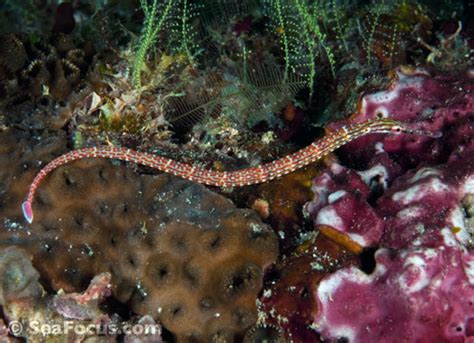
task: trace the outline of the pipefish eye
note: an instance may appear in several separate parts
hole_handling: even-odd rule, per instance
[[[392,125],[391,131],[395,133],[400,133],[404,130],[403,129],[400,125],[394,125],[393,127]]]

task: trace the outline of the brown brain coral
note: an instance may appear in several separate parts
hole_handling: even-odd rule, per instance
[[[24,192],[27,191],[29,180],[34,177],[38,169],[42,166],[41,161],[48,161],[64,153],[66,149],[66,138],[64,132],[49,133],[33,136],[21,130],[8,129],[2,132],[0,128],[0,171],[0,218],[5,221],[17,221],[22,217],[16,206],[24,197]]]
[[[14,35],[0,35],[0,86],[6,97],[0,102],[12,105],[20,103],[27,98],[37,99],[49,93],[56,101],[66,100],[73,90],[81,81],[91,62],[93,52],[90,48],[80,49],[76,47],[71,36],[65,35],[58,35],[48,42],[42,41],[33,43]]]
[[[94,50],[90,44],[83,44],[79,48],[71,35],[58,34],[49,39],[34,42],[22,37],[11,34],[2,34],[0,38],[0,110],[5,113],[6,121],[9,125],[20,127],[26,130],[47,128],[55,130],[60,128],[67,124],[74,108],[84,97],[82,93],[88,85],[85,81],[89,68],[93,63]]]
[[[235,208],[231,201],[199,185],[163,174],[158,176],[138,175],[130,168],[105,161],[89,159],[78,161],[57,170],[48,178],[39,192],[36,204],[37,221],[30,227],[3,224],[9,230],[3,230],[0,239],[20,244],[33,255],[33,263],[44,279],[48,280],[55,289],[63,288],[67,291],[77,291],[86,287],[92,277],[103,272],[111,272],[115,296],[139,314],[151,314],[156,318],[181,341],[232,341],[236,334],[241,335],[256,322],[256,297],[261,288],[264,269],[275,260],[278,252],[277,238],[253,211]],[[0,216],[6,217],[4,213],[12,214],[11,208],[18,208],[21,200],[15,197],[0,212]],[[2,198],[14,191],[7,186]],[[20,177],[26,185],[32,178]]]

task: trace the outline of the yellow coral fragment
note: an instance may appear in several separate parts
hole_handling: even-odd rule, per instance
[[[452,227],[451,230],[453,234],[455,234],[459,233],[462,229],[460,227],[454,226],[456,227]]]

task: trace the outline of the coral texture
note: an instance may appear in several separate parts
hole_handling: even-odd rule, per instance
[[[304,224],[304,218],[301,210],[302,206],[312,198],[311,186],[312,184],[311,180],[320,172],[319,164],[315,163],[306,167],[284,176],[271,182],[261,184],[254,194],[260,196],[252,202],[252,207],[263,216],[280,237],[280,247],[283,252],[299,243],[300,230]]]
[[[361,161],[370,164],[381,150],[389,154],[400,154],[393,161],[406,168],[415,166],[421,161],[428,164],[444,162],[453,150],[468,143],[467,139],[472,132],[469,123],[472,119],[473,113],[474,70],[470,69],[453,76],[444,74],[430,75],[426,70],[401,67],[395,71],[391,83],[387,89],[364,96],[359,103],[359,111],[346,121],[330,123],[329,128],[334,129],[352,122],[361,122],[381,116],[412,123],[412,125],[432,132],[437,131],[443,131],[444,138],[435,140],[421,136],[399,135],[372,135],[364,137],[348,144],[342,148],[342,160],[365,169],[368,165],[361,165]]]
[[[7,122],[11,125],[20,126],[26,130],[31,128],[38,129],[46,128],[55,129],[63,127],[70,120],[72,113],[72,108],[84,97],[78,91],[85,86],[83,81],[92,62],[93,50],[90,44],[86,44],[81,48],[77,47],[71,35],[57,34],[48,41],[31,42],[12,34],[0,35],[0,108],[6,112]]]
[[[12,216],[12,221],[4,223],[0,239],[7,244],[21,244],[33,257],[33,263],[43,277],[55,289],[63,288],[66,292],[75,292],[86,287],[93,276],[107,271],[112,274],[113,294],[138,314],[150,314],[157,319],[181,341],[190,340],[208,341],[220,339],[232,340],[236,334],[243,335],[256,321],[256,297],[261,288],[264,269],[275,260],[278,252],[277,238],[253,211],[236,209],[232,202],[198,185],[165,175],[154,176],[146,175],[138,176],[130,168],[95,159],[86,159],[60,168],[49,177],[39,192],[36,204],[38,211],[37,221],[30,227],[24,227],[12,213],[13,206],[19,206],[21,199],[10,194],[15,191],[7,183],[3,197],[10,199],[2,210],[2,217]],[[17,183],[27,182],[25,175],[19,175]],[[25,149],[24,144],[17,145],[16,149]]]
[[[43,165],[41,161],[47,161],[62,154],[66,149],[66,138],[64,132],[50,133],[46,132],[40,135],[33,136],[28,133],[21,130],[8,129],[4,131],[0,131],[0,164],[7,167],[0,169],[0,212],[2,216],[3,225],[7,226],[11,223],[18,222],[20,219],[18,209],[14,207],[20,203],[24,197],[24,192],[28,190],[29,183],[39,168]]]
[[[347,249],[323,235],[319,235],[306,241],[290,256],[278,262],[270,274],[263,292],[259,300],[259,313],[262,317],[262,322],[272,327],[281,328],[288,341],[301,342],[319,342],[319,337],[312,327],[314,314],[318,308],[318,302],[312,295],[316,290],[318,285],[322,278],[342,268],[358,264],[358,257]]]
[[[353,219],[355,225],[362,225],[366,219],[374,216],[383,224],[383,235],[377,245],[382,246],[375,254],[376,269],[368,275],[356,267],[342,269],[323,280],[314,294],[319,303],[319,309],[316,313],[315,328],[327,338],[347,337],[351,342],[391,341],[388,337],[397,337],[392,341],[401,340],[461,341],[473,336],[472,325],[474,318],[474,293],[472,239],[473,230],[469,223],[470,213],[464,209],[469,207],[469,198],[474,192],[474,151],[470,150],[462,159],[455,159],[442,166],[420,168],[415,172],[408,172],[397,180],[377,202],[375,207]],[[345,211],[333,212],[333,219],[337,223],[338,213],[344,215]],[[331,203],[324,208],[332,208]]]
[[[36,297],[40,297],[43,291],[42,288],[38,282],[39,277],[39,273],[35,270],[31,264],[31,259],[26,252],[15,247],[10,247],[1,251],[0,260],[0,274],[1,278],[0,291],[0,304],[8,310],[8,304],[16,300],[23,298]]]
[[[250,329],[245,336],[243,342],[246,343],[270,342],[275,343],[285,343],[286,341],[283,336],[283,332],[282,329],[276,326],[272,325],[263,324],[259,324]]]
[[[31,258],[27,252],[16,247],[10,247],[0,251],[0,277],[2,281],[0,285],[0,304],[3,309],[2,313],[9,325],[10,334],[23,338],[30,342],[58,341],[71,342],[83,342],[91,340],[116,341],[117,335],[123,331],[125,342],[161,342],[161,326],[155,323],[150,316],[145,316],[125,322],[120,321],[117,315],[110,316],[97,307],[106,297],[110,296],[110,286],[111,275],[107,273],[100,274],[93,278],[87,290],[82,293],[47,295],[39,282],[40,274],[32,267]],[[136,323],[142,325],[145,333],[136,338],[132,333],[133,329],[127,329]],[[0,341],[5,342],[12,342],[11,337],[2,334],[3,321],[0,320]]]
[[[347,267],[324,277],[312,294],[318,303],[314,316],[313,326],[325,339],[334,340],[345,338],[352,342],[439,341],[462,342],[474,336],[474,293],[472,239],[472,200],[474,192],[474,125],[472,72],[467,72],[455,78],[441,75],[433,76],[422,70],[398,70],[396,78],[389,89],[362,97],[360,117],[350,118],[356,121],[382,115],[412,122],[420,128],[443,131],[443,137],[436,140],[419,137],[395,136],[366,136],[349,144],[340,155],[342,160],[360,159],[366,161],[361,172],[347,168],[334,161],[328,170],[314,180],[315,199],[304,207],[318,230],[348,247],[376,247],[374,270]]]
[[[24,42],[14,34],[0,36],[0,66],[3,71],[0,86],[6,97],[1,100],[6,100],[9,104],[16,103],[26,100],[19,97],[37,99],[45,95],[50,95],[57,100],[66,100],[73,90],[80,82],[91,61],[91,52],[76,48],[71,36],[61,34],[52,39],[50,43],[42,42]],[[8,96],[15,96],[15,100]]]
[[[351,342],[391,342],[410,341],[463,342],[474,335],[473,327],[474,317],[474,291],[473,280],[468,276],[472,274],[473,255],[459,248],[452,237],[447,237],[448,245],[431,248],[420,247],[402,251],[395,255],[390,250],[383,248],[377,251],[376,256],[377,268],[369,275],[354,267],[338,271],[321,282],[315,295],[320,302],[314,326],[325,338],[336,339],[345,337]]]
[[[363,177],[356,172],[342,166],[336,162],[332,161],[330,168],[316,177],[314,181],[313,192],[318,195],[314,201],[306,205],[306,211],[314,214],[314,222],[316,226],[322,233],[331,237],[354,252],[359,253],[364,248],[376,245],[379,241],[383,233],[383,224],[374,211],[366,201],[370,193],[370,189],[368,185],[364,183]],[[358,217],[358,221],[353,219]]]

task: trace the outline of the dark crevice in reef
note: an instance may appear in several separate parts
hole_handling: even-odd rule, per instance
[[[367,248],[363,250],[359,257],[360,259],[360,269],[366,273],[367,274],[371,274],[375,269],[376,265],[375,256],[375,252],[379,249],[375,247],[370,247],[372,248]]]

